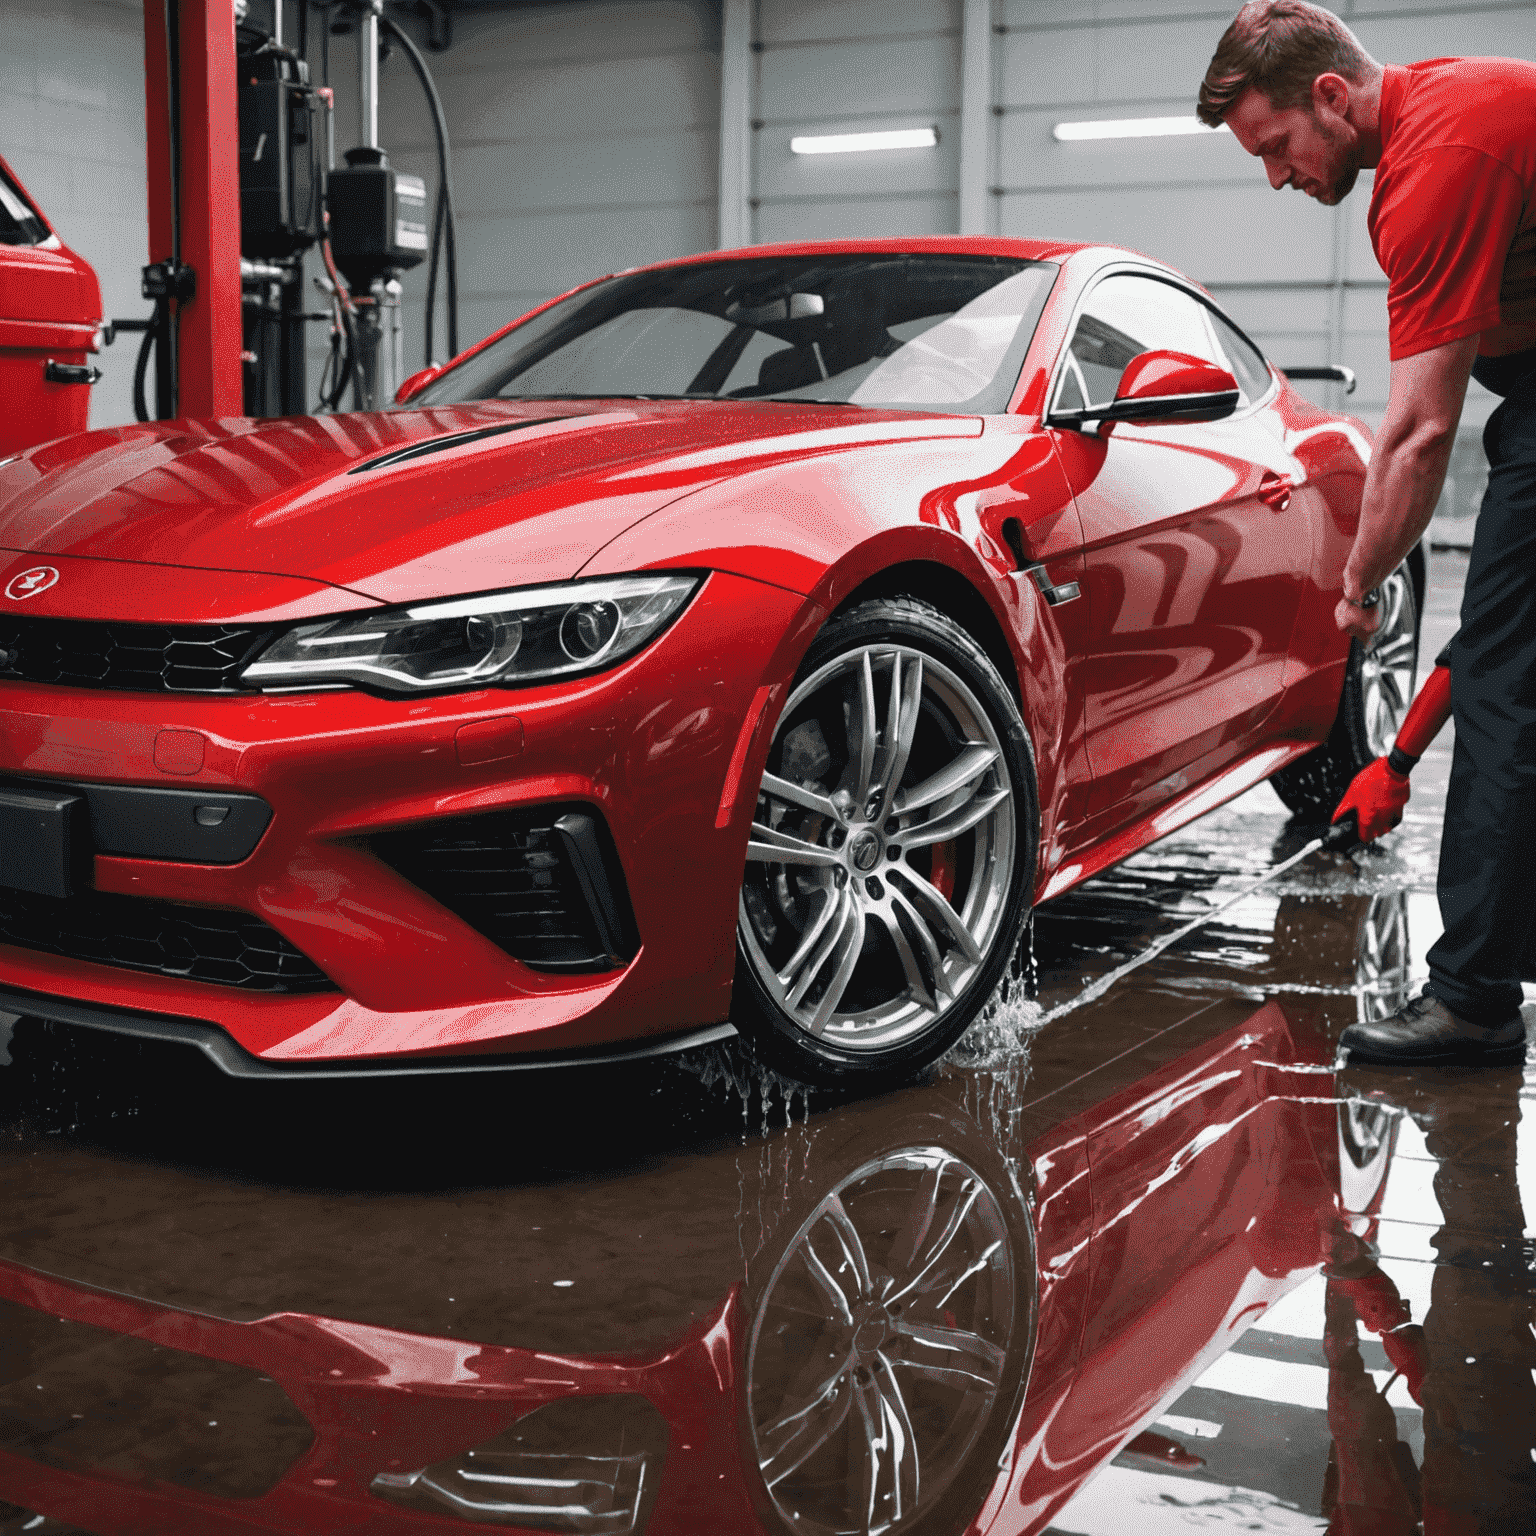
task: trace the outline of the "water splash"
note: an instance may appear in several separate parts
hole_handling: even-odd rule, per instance
[[[774,1096],[782,1101],[785,1128],[795,1125],[797,1104],[801,1123],[810,1121],[812,1088],[796,1080],[782,1075],[758,1058],[748,1042],[739,1037],[678,1055],[676,1065],[698,1079],[705,1089],[719,1088],[728,1099],[734,1095],[741,1107],[743,1143],[752,1132],[752,1109],[756,1101],[759,1137],[767,1137],[774,1124]]]

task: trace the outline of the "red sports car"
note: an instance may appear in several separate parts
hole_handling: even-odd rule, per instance
[[[1381,643],[1363,655],[1331,619],[1370,448],[1365,427],[1305,403],[1208,296],[1166,266],[1122,250],[1040,242],[934,239],[755,248],[637,269],[578,288],[402,388],[399,411],[327,418],[154,423],[76,435],[0,464],[0,1010],[188,1041],[236,1074],[316,1075],[506,1067],[654,1052],[742,1031],[778,1067],[808,1081],[889,1079],[936,1059],[995,991],[1034,903],[1048,899],[1269,775],[1292,807],[1320,813],[1390,737],[1413,684],[1423,563],[1410,560],[1386,586]]]

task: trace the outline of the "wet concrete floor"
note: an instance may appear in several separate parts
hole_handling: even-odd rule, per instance
[[[1418,980],[1437,929],[1434,876],[1450,731],[1418,769],[1408,820],[1383,846],[1350,860],[1318,853],[1089,1002],[1083,991],[1159,937],[1217,905],[1307,841],[1265,785],[1042,911],[1011,997],[924,1083],[864,1101],[788,1092],[726,1047],[621,1072],[381,1085],[233,1083],[176,1052],[20,1021],[0,1064],[0,1533],[446,1532],[486,1527],[586,1533],[1152,1533],[1186,1531],[1503,1533],[1536,1531],[1536,1284],[1522,1200],[1536,1173],[1521,1070],[1334,1071],[1334,1039],[1347,1022],[1393,1008]],[[1435,555],[1424,665],[1453,629],[1464,559]]]

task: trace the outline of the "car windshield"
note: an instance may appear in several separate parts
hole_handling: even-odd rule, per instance
[[[1057,269],[1052,263],[980,255],[861,254],[828,256],[740,258],[635,272],[604,280],[538,313],[413,396],[409,407],[493,399],[610,398],[617,397],[818,401],[863,407],[968,414],[1004,411]]]

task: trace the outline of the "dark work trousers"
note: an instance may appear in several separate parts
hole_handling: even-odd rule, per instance
[[[1429,952],[1429,990],[1455,1014],[1476,1025],[1497,1026],[1518,1011],[1523,995],[1519,977],[1536,943],[1536,348],[1511,357],[1476,360],[1474,378],[1504,398],[1487,423],[1483,437],[1491,474],[1477,523],[1461,610],[1461,626],[1448,648],[1456,738],[1439,862],[1438,897],[1445,931]]]

